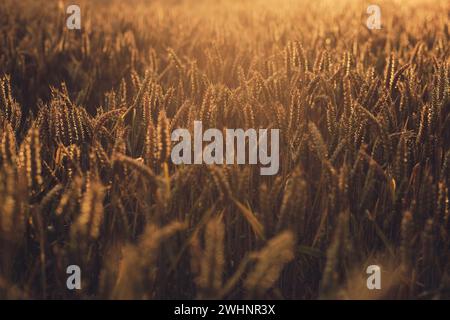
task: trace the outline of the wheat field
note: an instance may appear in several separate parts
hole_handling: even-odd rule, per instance
[[[368,1],[237,0],[78,1],[81,8],[82,30],[67,29],[66,1],[1,0],[0,5],[0,299],[450,299],[450,57],[450,4],[446,1],[377,1],[382,11],[382,30],[369,30],[366,26]],[[190,128],[199,119],[205,128],[280,128],[280,169],[275,176],[261,176],[256,165],[174,165],[171,161],[171,131],[177,128]],[[366,267],[379,264],[382,271],[382,290],[366,289]],[[78,264],[82,273],[82,289],[71,291],[66,288],[66,267]]]

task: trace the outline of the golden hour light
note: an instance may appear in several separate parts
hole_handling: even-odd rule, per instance
[[[228,315],[285,318],[293,300],[360,300],[450,299],[450,245],[450,1],[432,0],[307,0],[98,0],[94,1],[0,0],[0,299],[79,300],[158,300],[152,306],[174,319],[196,319]]]

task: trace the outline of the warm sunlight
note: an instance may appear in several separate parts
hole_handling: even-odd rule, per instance
[[[169,0],[82,0],[78,1],[0,0],[0,299],[104,300],[156,300],[146,317],[161,309],[169,319],[196,319],[226,315],[249,316],[272,315],[264,319],[289,319],[288,312],[301,309],[292,300],[423,299],[450,299],[450,56],[450,2],[441,0]]]

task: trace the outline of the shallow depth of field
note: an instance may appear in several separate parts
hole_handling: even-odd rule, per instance
[[[99,1],[80,1],[82,30],[67,30],[65,10],[70,3],[60,1],[0,0],[0,298],[75,299],[250,299],[435,299],[450,298],[450,71],[450,4],[446,1],[376,1],[382,11],[382,30],[369,30],[366,25],[368,1],[225,1]],[[276,176],[261,176],[259,165],[173,165],[170,159],[170,133],[177,128],[192,128],[193,120],[201,120],[205,128],[280,128],[280,170]],[[82,270],[82,290],[66,289],[66,267],[77,264]],[[379,264],[382,272],[382,290],[367,290],[366,267]]]

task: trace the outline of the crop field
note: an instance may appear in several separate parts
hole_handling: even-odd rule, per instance
[[[144,0],[114,1],[0,0],[0,299],[450,299],[450,2],[446,1],[284,0]],[[278,161],[274,174],[261,174],[262,163],[252,163],[249,154],[235,161],[211,164],[198,162],[180,164],[173,162],[174,130],[185,128],[193,133],[198,122],[206,129],[225,134],[228,128],[279,130],[279,144],[271,142],[270,149]],[[68,29],[66,8],[73,3],[81,7],[81,29]],[[367,8],[373,3],[381,8],[381,29],[367,28]],[[372,291],[367,285],[368,266],[378,266],[381,271],[381,288]],[[81,271],[81,288],[68,290],[68,266],[78,266]],[[208,144],[200,140],[202,150]]]

